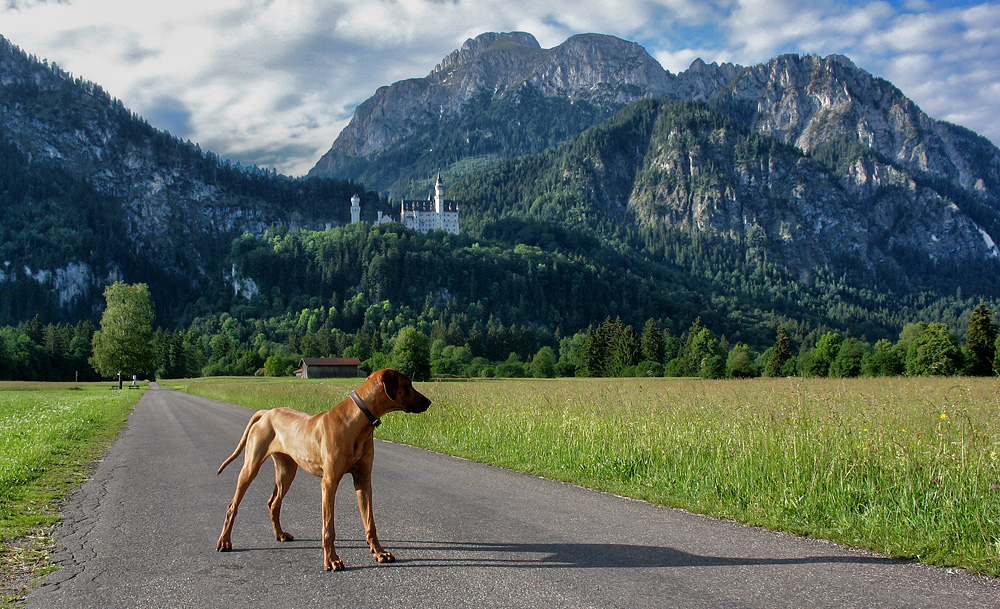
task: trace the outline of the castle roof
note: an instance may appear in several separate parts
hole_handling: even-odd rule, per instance
[[[402,211],[435,212],[434,200],[404,200],[402,203]],[[458,201],[452,200],[442,200],[442,210],[446,212],[458,212]]]

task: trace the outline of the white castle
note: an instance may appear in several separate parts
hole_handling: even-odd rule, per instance
[[[453,234],[459,234],[458,205],[456,201],[444,199],[444,190],[442,178],[438,175],[435,185],[433,195],[425,201],[401,201],[401,222],[408,227],[423,233],[434,230],[441,229]]]
[[[400,211],[400,222],[405,226],[422,233],[440,229],[453,234],[459,234],[458,209],[458,201],[444,199],[444,186],[439,174],[435,184],[434,193],[426,201],[414,200],[405,200],[401,202]],[[356,193],[351,199],[351,224],[360,221],[360,198]],[[393,219],[379,211],[376,223],[389,222]]]

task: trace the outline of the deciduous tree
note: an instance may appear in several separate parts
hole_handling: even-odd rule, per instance
[[[430,379],[430,353],[428,336],[410,325],[400,330],[396,338],[390,357],[393,367],[409,376],[413,381],[425,381]]]
[[[119,375],[119,389],[122,385],[121,375],[142,374],[153,370],[152,330],[153,310],[147,284],[128,284],[117,282],[105,288],[106,308],[101,318],[100,329],[93,336],[93,354],[89,361],[96,371],[105,376]]]

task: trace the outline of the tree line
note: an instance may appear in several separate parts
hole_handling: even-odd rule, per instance
[[[393,318],[398,325],[367,324],[353,334],[329,326],[322,309],[304,309],[299,315],[267,320],[237,318],[226,315],[199,321],[186,330],[151,329],[152,311],[147,286],[116,283],[105,291],[108,305],[99,330],[90,323],[43,325],[37,317],[16,327],[0,328],[0,380],[93,381],[123,373],[168,378],[221,375],[292,375],[301,357],[347,356],[360,358],[366,371],[395,366],[421,381],[436,377],[593,377],[692,376],[706,379],[792,376],[823,377],[954,375],[991,376],[1000,373],[1000,340],[993,310],[981,303],[970,312],[963,345],[945,323],[906,323],[895,342],[884,338],[872,343],[831,330],[812,332],[796,345],[783,325],[777,329],[773,345],[759,353],[743,342],[731,344],[698,318],[677,337],[658,320],[649,318],[639,331],[616,316],[565,337],[525,326],[507,326],[493,319],[466,335],[458,326],[426,321],[410,324],[402,311]]]

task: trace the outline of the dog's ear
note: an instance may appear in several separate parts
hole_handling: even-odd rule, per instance
[[[397,372],[391,369],[382,370],[381,380],[383,388],[388,398],[392,401],[396,401],[398,385]]]

